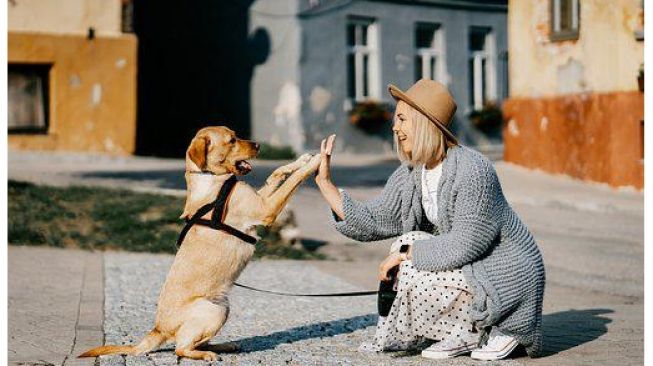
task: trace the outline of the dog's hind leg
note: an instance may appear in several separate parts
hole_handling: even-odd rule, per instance
[[[303,166],[311,159],[312,155],[307,153],[302,155],[295,161],[289,164],[280,167],[273,171],[271,175],[267,178],[265,186],[260,189],[257,193],[262,197],[266,197],[272,194],[287,177]]]
[[[198,350],[198,347],[208,342],[211,338],[215,336],[226,322],[229,312],[229,306],[226,297],[214,302],[204,299],[199,299],[192,303],[185,311],[189,316],[177,331],[175,335],[176,348],[175,352],[178,356],[207,361],[213,361],[217,360],[217,356],[215,352]]]

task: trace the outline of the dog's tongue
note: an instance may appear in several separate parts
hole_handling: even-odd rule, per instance
[[[244,172],[248,172],[252,170],[252,166],[249,162],[245,161],[239,161],[237,165],[238,169]]]

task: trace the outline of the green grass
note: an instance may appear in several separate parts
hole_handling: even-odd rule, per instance
[[[175,253],[177,236],[183,226],[183,221],[179,219],[184,202],[184,198],[111,189],[82,187],[56,188],[13,181],[9,181],[8,190],[8,215],[9,243],[13,245],[44,245],[58,247],[90,249],[114,249],[140,252]],[[262,238],[257,245],[256,257],[303,259],[323,259],[323,255],[300,248],[291,247],[281,242],[277,234],[261,227],[258,231]]]
[[[296,154],[290,146],[275,146],[265,143],[261,143],[261,147],[257,156],[258,159],[267,160],[290,160],[296,158]]]

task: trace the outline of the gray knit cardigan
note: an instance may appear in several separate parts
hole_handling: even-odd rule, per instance
[[[346,192],[342,190],[344,221],[332,215],[336,229],[344,235],[358,241],[375,241],[393,237],[415,230],[430,232],[436,235],[433,239],[415,241],[413,245],[413,262],[418,270],[442,271],[461,268],[473,291],[472,318],[478,328],[487,334],[490,326],[497,326],[502,333],[513,336],[524,346],[531,357],[540,356],[542,349],[541,325],[545,272],[541,255],[532,235],[506,201],[492,163],[480,153],[463,146],[455,146],[449,149],[443,163],[443,172],[438,187],[438,213],[436,223],[430,223],[423,212],[421,202],[421,166],[413,168],[406,164],[400,165],[388,180],[380,196],[367,202],[354,201]]]

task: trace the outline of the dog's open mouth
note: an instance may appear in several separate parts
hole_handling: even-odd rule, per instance
[[[243,175],[249,173],[252,169],[252,165],[248,162],[244,160],[242,160],[236,162],[235,166],[238,171],[239,174]]]

